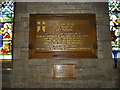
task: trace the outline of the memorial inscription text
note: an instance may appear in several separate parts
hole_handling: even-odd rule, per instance
[[[32,46],[31,50],[30,48],[30,53],[32,53],[40,55],[43,53],[52,53],[56,54],[51,56],[51,57],[56,55],[59,59],[60,58],[67,58],[63,56],[68,53],[68,55],[72,55],[69,53],[85,53],[86,51],[86,55],[89,52],[89,54],[84,57],[85,55],[82,55],[82,57],[85,58],[89,56],[90,57],[96,57],[96,48],[94,47],[96,43],[96,37],[95,22],[95,15],[83,15],[79,14],[77,15],[61,15],[31,15],[30,24],[31,22],[30,29],[30,43]],[[74,58],[78,57],[74,55],[76,57]],[[61,54],[63,53],[64,55]],[[60,54],[60,57],[58,57],[59,56]],[[67,54],[66,56],[68,57]]]

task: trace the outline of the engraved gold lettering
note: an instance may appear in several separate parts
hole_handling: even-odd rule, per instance
[[[40,48],[36,48],[36,50],[40,50]]]
[[[37,25],[40,25],[41,22],[40,23],[38,20]]]
[[[45,25],[45,22],[42,22],[43,25]]]
[[[40,30],[40,26],[37,26],[37,32],[41,31]]]
[[[71,23],[71,25],[76,25],[73,23]]]
[[[83,49],[86,50],[91,48],[81,48],[79,49]]]
[[[69,50],[73,51],[82,50],[88,50],[92,48],[89,48],[89,45],[85,47],[84,48],[83,40],[87,40],[89,36],[87,35],[85,35],[81,33],[74,32],[70,32],[68,31],[72,31],[74,27],[74,25],[73,27],[74,23],[69,23],[55,24],[53,25],[57,25],[55,27],[53,26],[54,29],[50,29],[54,31],[54,32],[46,32],[46,27],[45,24],[46,24],[45,22],[41,22],[41,27],[40,25],[38,26],[37,27],[37,31],[38,33],[41,29],[44,33],[45,31],[46,33],[39,35],[35,36],[39,38],[40,38],[42,42],[42,46],[38,48],[35,49],[38,50],[44,50],[42,51],[47,50]],[[66,31],[65,33],[63,32]],[[38,22],[37,24],[39,24]]]
[[[42,27],[43,32],[45,32],[45,28],[47,27],[43,26]]]

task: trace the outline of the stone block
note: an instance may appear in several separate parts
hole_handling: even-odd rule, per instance
[[[105,17],[104,15],[102,18],[96,18],[96,23],[98,26],[101,25],[105,26],[109,26],[109,16]]]
[[[21,57],[21,48],[15,48],[14,46],[13,53],[13,59],[20,59]]]
[[[96,2],[94,2],[90,4],[92,8],[91,7],[90,12],[98,14],[108,14],[108,3],[106,2],[98,2],[100,3]]]
[[[97,29],[97,35],[98,35],[97,39],[100,40],[106,40],[111,41],[110,31],[108,26],[98,26]]]
[[[81,69],[83,68],[79,69],[76,69],[76,79],[77,77],[77,76],[81,78],[82,77],[89,77],[89,74],[92,78],[92,75],[94,79],[94,75],[95,76],[99,75],[102,76],[102,73],[101,73],[99,68],[98,67],[96,68],[85,68]],[[98,78],[101,79],[105,77],[103,77],[99,78],[101,77]],[[91,77],[90,79],[92,79]],[[97,77],[96,76],[96,78],[97,78]]]
[[[60,12],[66,12],[64,10],[69,10],[70,11],[70,10],[73,11],[74,9],[76,9],[76,6],[74,5],[73,4],[71,5],[71,4],[65,4],[65,3],[62,3],[62,4],[52,4],[52,3],[46,5],[46,4],[42,4],[42,5],[40,3],[32,3],[29,5],[29,10],[30,12],[35,14],[35,13],[60,13]],[[73,9],[73,10],[72,9]]]
[[[33,3],[29,5],[29,12],[35,11],[33,12],[39,12],[45,10],[51,10],[56,8],[52,7],[56,5],[53,5],[51,8],[50,5],[43,5],[45,4],[41,5],[39,3],[41,2],[36,3],[38,2],[34,3]]]
[[[103,52],[104,58],[112,58],[112,53],[111,46],[111,42],[109,41],[104,41],[103,44],[103,49],[104,51]]]
[[[24,47],[25,39],[25,33],[24,32],[20,32],[18,33],[14,33],[14,41],[13,39],[14,43],[13,42],[14,46],[14,47],[21,48],[19,47]]]
[[[95,62],[89,62],[85,63],[84,61],[84,63],[82,62],[77,64],[76,65],[76,69],[79,69],[83,71],[85,68],[85,70],[90,68],[91,69],[97,68],[97,63]]]
[[[14,25],[14,30],[15,34],[17,32],[24,32],[25,27],[24,26],[24,22],[15,22]]]
[[[25,28],[24,31],[29,32],[29,25],[30,27],[29,23],[31,22],[27,21],[23,21],[25,22],[23,23]],[[28,17],[27,19],[29,19]]]
[[[117,88],[118,86],[116,81],[110,81],[112,82],[107,81],[103,84],[102,84],[101,88]]]
[[[14,59],[13,64],[14,62],[13,67],[13,69],[19,72],[16,73],[20,73],[20,70],[24,72],[23,75],[25,72],[24,73],[25,65],[25,64],[23,60],[19,59]],[[14,72],[15,72],[15,71],[14,70]]]
[[[100,80],[76,80],[76,81],[70,84],[69,86],[72,86],[73,88],[77,87],[78,88],[96,88],[100,87],[103,82]]]
[[[26,86],[26,84],[22,82],[17,82],[13,83],[11,87],[14,88],[25,88]]]
[[[26,59],[24,60],[29,59],[29,56],[28,49],[26,50],[21,52],[21,59]]]
[[[60,10],[63,9],[61,10],[67,9],[71,9],[69,10],[73,9],[76,9],[76,6],[72,4],[72,5],[67,4],[69,5],[64,4],[66,5],[59,5],[56,7]]]
[[[24,45],[23,45],[23,47],[22,46],[23,50],[22,51],[26,51],[28,49],[29,50],[29,42],[27,42],[25,41]],[[26,38],[28,38],[26,34],[25,39],[26,40]],[[25,50],[24,48],[26,48]],[[29,39],[28,39],[29,40]]]
[[[7,75],[13,74],[12,73],[11,69],[10,71],[4,70],[3,69],[2,74]]]
[[[99,41],[98,39],[97,43],[98,47],[97,50],[101,50],[102,52],[103,48],[103,42],[105,41]]]
[[[20,21],[21,21],[21,13],[15,13],[15,20],[14,18],[15,22]]]
[[[84,10],[90,10],[91,9],[91,5],[89,3],[79,2],[80,3],[76,3],[76,9],[81,10],[79,9]]]
[[[21,16],[22,18],[25,17],[29,18],[29,13],[21,13]]]
[[[108,80],[109,81],[117,79],[116,78],[115,71],[114,73],[113,66],[113,59],[108,58],[104,59],[106,58],[102,59],[98,62],[98,66],[102,74],[103,75],[104,75],[106,82]]]
[[[29,11],[28,10],[29,6],[28,8],[29,3],[27,2],[16,2],[15,12],[21,13],[25,13]]]
[[[22,47],[21,50],[23,52],[28,52],[29,50],[29,48],[27,47]]]
[[[29,21],[29,17],[21,17],[21,21],[29,22],[27,21]]]
[[[103,50],[98,50],[98,58],[103,58],[104,54],[103,56]]]
[[[15,22],[14,27],[14,32],[15,34],[19,32],[20,33],[25,32],[23,33],[27,33],[28,32],[29,34],[29,22]]]
[[[89,9],[83,10],[84,9],[80,9],[77,11],[76,9],[77,13],[79,11],[79,13],[88,13],[89,15],[90,11]]]
[[[52,62],[48,59],[33,59],[35,60],[31,59],[30,59],[28,63],[30,66],[39,66],[50,65],[51,63],[49,62]]]
[[[103,20],[105,16],[106,20],[108,19],[109,21],[109,15],[105,13],[97,13],[96,16],[96,18],[103,18]]]
[[[11,78],[10,74],[6,75],[7,74],[3,74],[2,77],[2,83],[4,83],[8,81],[9,84],[11,82]]]
[[[105,78],[104,75],[94,74],[90,75],[92,74],[90,74],[86,75],[76,76],[77,79],[82,80],[103,80],[104,82]]]
[[[24,41],[25,41],[23,45],[23,47],[28,48],[29,48],[29,32],[25,31],[27,32],[24,32],[25,36],[24,37]]]
[[[2,88],[11,88],[11,83],[7,82],[8,83],[4,82],[6,83],[2,83]]]

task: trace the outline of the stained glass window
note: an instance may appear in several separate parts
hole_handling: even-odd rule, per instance
[[[12,2],[0,2],[0,60],[11,60],[12,58],[12,38],[13,34],[12,36],[13,29],[13,25],[14,11],[14,2],[10,1]]]
[[[110,23],[110,28],[112,40],[111,45],[112,43],[112,50],[120,50],[120,1],[114,0],[109,0],[108,5],[109,9]]]

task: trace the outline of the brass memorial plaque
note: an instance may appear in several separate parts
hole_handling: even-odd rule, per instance
[[[97,51],[96,47],[97,43],[96,36],[96,22],[95,18],[96,18],[94,14],[61,14],[63,15],[55,14],[52,15],[30,15],[30,34],[29,57],[30,59],[35,58],[57,58],[96,58],[97,56]]]
[[[59,65],[54,65],[53,68],[53,78],[57,79],[56,78],[70,79],[75,79],[76,78],[75,71],[75,64],[57,64]]]

